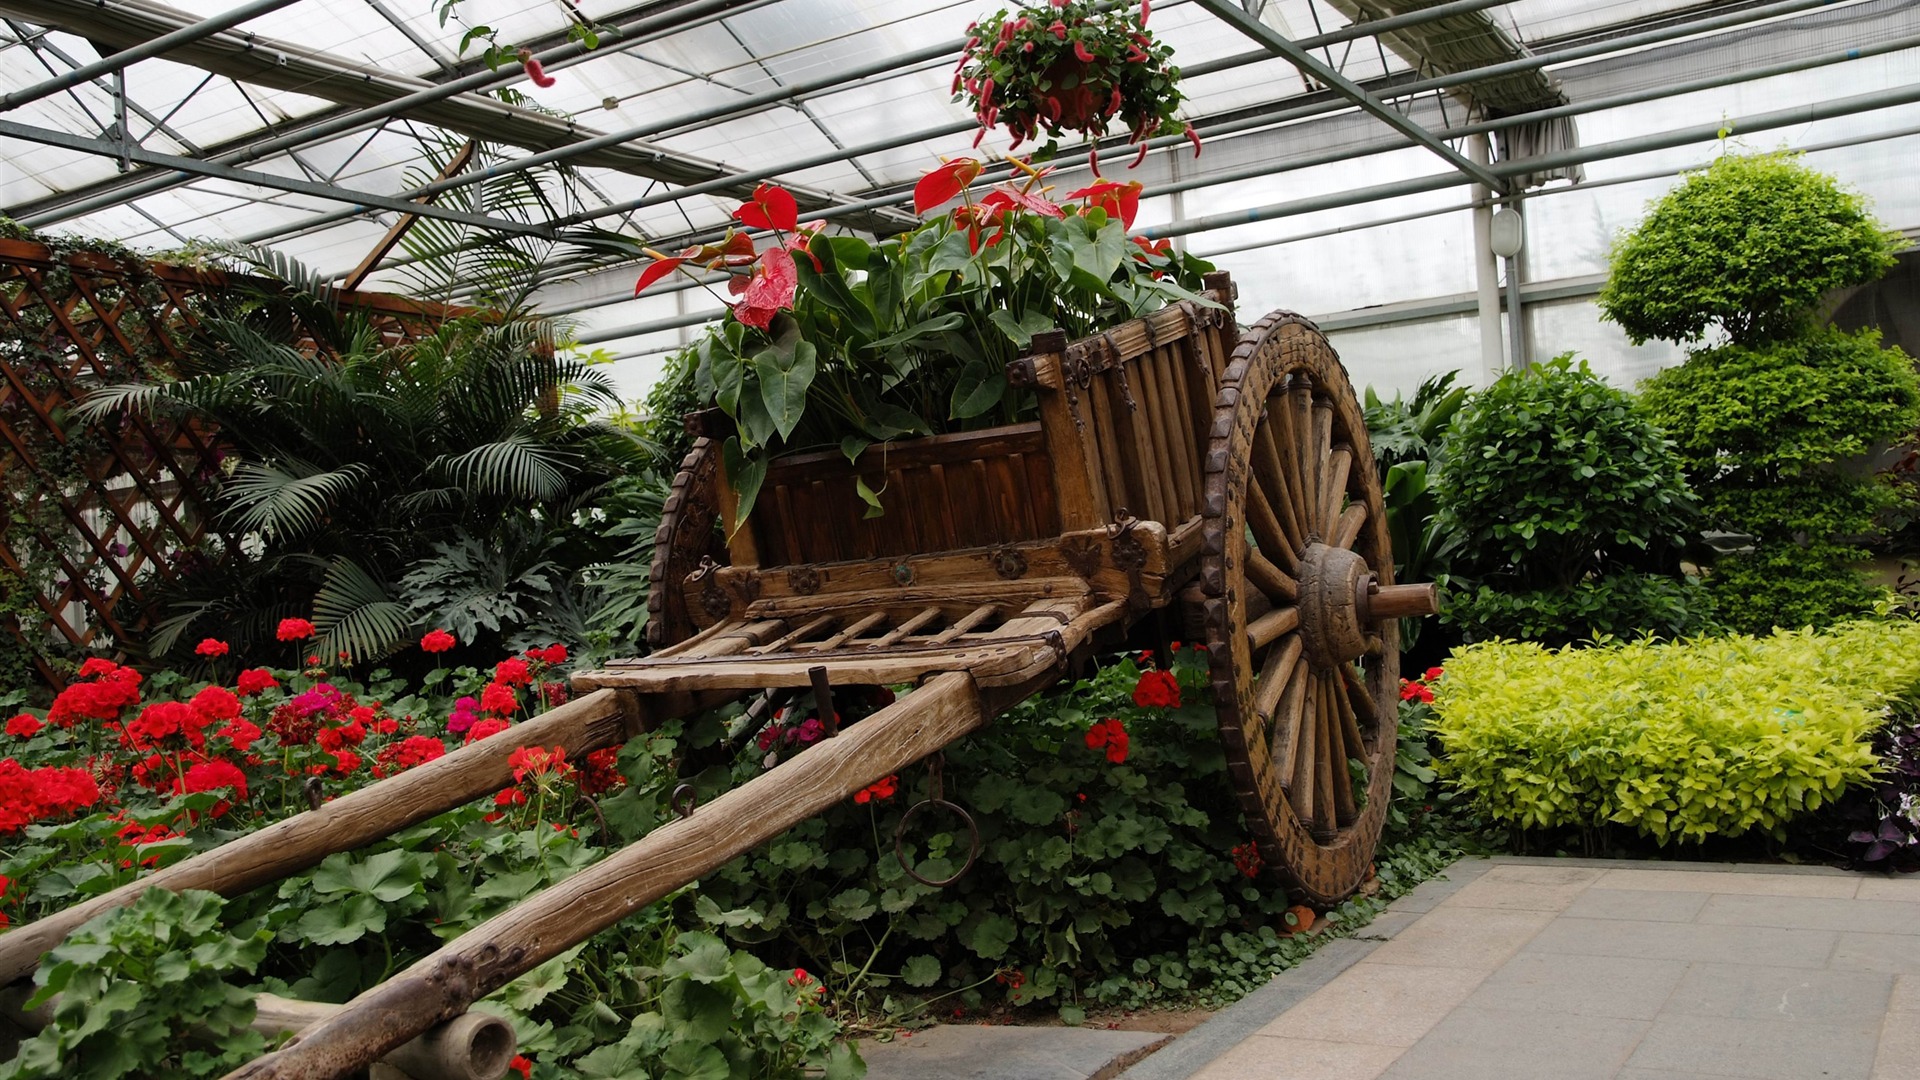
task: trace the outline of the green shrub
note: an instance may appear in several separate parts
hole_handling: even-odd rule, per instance
[[[1473,639],[1484,634],[1520,634],[1552,642],[1574,641],[1600,632],[1631,633],[1644,629],[1686,634],[1702,625],[1704,610],[1679,578],[1678,555],[1695,519],[1695,504],[1667,440],[1629,395],[1610,386],[1570,356],[1506,374],[1468,402],[1446,435],[1437,487],[1441,526],[1458,531],[1461,545],[1452,568],[1469,582],[1450,602],[1447,620]],[[1632,605],[1610,614],[1598,608],[1616,600]],[[1643,580],[1650,574],[1669,582],[1664,586]]]
[[[1759,347],[1731,345],[1694,352],[1683,365],[1661,372],[1645,384],[1642,398],[1658,422],[1678,436],[1678,450],[1714,527],[1753,537],[1754,551],[1719,561],[1708,583],[1724,622],[1735,629],[1762,634],[1773,626],[1821,625],[1863,612],[1877,594],[1850,565],[1868,554],[1859,543],[1876,531],[1878,516],[1901,498],[1881,477],[1851,471],[1846,464],[1881,443],[1909,434],[1920,421],[1920,384],[1911,359],[1899,350],[1880,347],[1877,332],[1819,328]]]
[[[1682,343],[1699,341],[1709,328],[1719,327],[1736,343],[1790,335],[1800,328],[1821,296],[1829,290],[1875,280],[1893,265],[1893,252],[1903,245],[1898,233],[1883,229],[1866,211],[1864,200],[1788,154],[1725,155],[1655,203],[1644,221],[1617,244],[1599,301],[1603,317],[1620,324],[1634,344],[1657,338]]]
[[[1526,640],[1558,645],[1608,638],[1633,638],[1647,632],[1661,637],[1683,637],[1714,621],[1715,611],[1711,596],[1695,580],[1626,570],[1581,581],[1568,588],[1505,591],[1485,585],[1449,591],[1446,618],[1469,641]]]
[[[1665,844],[1761,830],[1783,839],[1787,822],[1873,777],[1875,758],[1868,739],[1886,718],[1890,702],[1920,690],[1920,623],[1863,621],[1826,632],[1807,631],[1551,651],[1534,644],[1487,644],[1468,647],[1453,655],[1438,689],[1436,733],[1445,751],[1439,771],[1467,798],[1495,820],[1524,828],[1594,827],[1617,822]]]
[[[1446,429],[1468,399],[1468,388],[1454,386],[1458,371],[1430,377],[1419,386],[1411,399],[1382,400],[1370,386],[1364,391],[1365,417],[1369,440],[1382,479],[1383,497],[1395,559],[1396,581],[1431,581],[1445,586],[1453,555],[1460,543],[1459,532],[1441,520],[1433,480],[1434,466]],[[1425,619],[1400,620],[1401,649],[1413,650],[1426,626]]]

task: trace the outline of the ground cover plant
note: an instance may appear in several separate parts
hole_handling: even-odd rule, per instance
[[[1296,932],[1311,922],[1340,933],[1453,858],[1455,846],[1415,805],[1381,855],[1372,893],[1321,915],[1291,905],[1242,832],[1212,728],[1203,657],[1186,648],[1170,671],[1142,670],[1137,658],[1109,658],[1089,679],[1031,702],[947,752],[947,791],[980,822],[985,848],[974,872],[948,891],[914,882],[894,859],[891,837],[901,813],[927,789],[924,775],[892,777],[531,973],[480,1005],[515,1022],[526,1074],[541,1077],[857,1077],[862,1067],[834,1038],[843,1030],[1039,1007],[1076,1021],[1091,1007],[1228,1002],[1308,953],[1322,937]],[[91,1077],[219,1075],[256,1044],[209,1045],[182,1031],[245,1029],[252,992],[340,1002],[667,818],[670,792],[690,780],[706,794],[804,750],[824,733],[803,698],[759,732],[740,731],[737,708],[670,723],[643,739],[575,761],[549,747],[515,753],[516,780],[499,794],[225,903],[207,893],[154,898],[83,928],[38,973],[42,989],[60,995],[54,1023],[0,1069],[3,1076],[59,1077],[109,1029],[152,1033],[119,1040]],[[0,772],[0,916],[26,922],[327,799],[442,756],[563,700],[568,649],[548,644],[483,667],[436,668],[420,681],[374,672],[356,678],[312,652],[313,626],[297,618],[278,628],[294,666],[240,668],[213,638],[200,643],[213,682],[93,661],[49,709],[19,709],[6,724]],[[926,877],[952,872],[965,839],[950,822],[924,817],[908,832],[907,858]],[[426,664],[455,655],[453,634],[434,630],[418,643]],[[1403,783],[1424,796],[1422,749],[1409,743]],[[846,722],[882,702],[844,703]]]
[[[1787,154],[1727,155],[1652,205],[1645,220],[1617,244],[1599,306],[1637,342],[1659,337],[1695,347],[1685,362],[1648,380],[1644,398],[1659,423],[1676,436],[1690,481],[1703,499],[1710,527],[1737,535],[1707,581],[1721,619],[1734,628],[1760,634],[1775,626],[1822,625],[1868,611],[1879,594],[1854,567],[1880,524],[1879,515],[1902,498],[1884,480],[1852,464],[1878,443],[1908,438],[1920,423],[1920,386],[1910,357],[1882,346],[1872,330],[1853,335],[1818,325],[1816,304],[1830,291],[1875,280],[1889,268],[1903,239],[1871,218],[1864,200]]]
[[[1551,650],[1534,643],[1486,643],[1457,650],[1436,690],[1434,733],[1444,751],[1437,770],[1473,809],[1498,823],[1521,830],[1623,828],[1664,846],[1756,832],[1784,840],[1790,823],[1877,778],[1874,737],[1897,714],[1909,716],[1920,687],[1920,624],[1897,620],[1852,623],[1827,631],[1780,631],[1758,638],[1739,635],[1674,642],[1651,641]]]

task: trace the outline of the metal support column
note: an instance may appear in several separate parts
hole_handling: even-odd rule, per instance
[[[1478,328],[1481,351],[1482,382],[1490,383],[1500,375],[1504,367],[1504,351],[1501,324],[1501,307],[1499,289],[1499,269],[1491,247],[1491,219],[1493,211],[1490,188],[1474,184],[1472,218],[1478,306]],[[1468,137],[1467,147],[1470,158],[1483,167],[1491,162],[1489,139],[1484,133]]]

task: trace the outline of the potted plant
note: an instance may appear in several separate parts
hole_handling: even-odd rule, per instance
[[[996,123],[1012,135],[1012,148],[1045,135],[1049,154],[1063,133],[1076,133],[1097,141],[1118,120],[1141,149],[1130,167],[1144,159],[1147,138],[1184,132],[1199,153],[1200,141],[1195,129],[1175,115],[1184,99],[1179,89],[1179,69],[1171,63],[1172,50],[1146,30],[1150,0],[1109,6],[1090,0],[1051,0],[1046,4],[1000,12],[969,27],[969,38],[954,76],[953,93],[973,110],[983,127],[974,144]]]
[[[1037,409],[1031,391],[1010,385],[1005,370],[1047,328],[1080,337],[1183,299],[1218,307],[1198,293],[1209,264],[1159,243],[1128,239],[1142,185],[1101,179],[1054,202],[1045,169],[1014,159],[1016,179],[976,192],[982,164],[960,157],[928,173],[915,188],[916,211],[929,219],[914,230],[878,242],[801,227],[792,195],[767,183],[732,215],[740,226],[717,241],[669,256],[657,253],[638,281],[636,293],[685,267],[723,273],[732,309],[673,366],[693,381],[693,397],[725,414],[725,468],[739,498],[738,520],[745,520],[772,455],[837,447],[853,460],[870,445],[910,436],[969,430],[1032,419]],[[858,495],[878,514],[879,495],[861,484]]]

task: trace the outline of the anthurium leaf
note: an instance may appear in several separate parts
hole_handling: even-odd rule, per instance
[[[863,519],[871,519],[883,516],[885,511],[878,494],[862,478],[856,477],[856,493],[867,506],[866,510],[863,515]]]
[[[761,397],[781,437],[788,438],[805,413],[807,392],[815,379],[817,350],[814,343],[802,340],[795,343],[791,352],[773,347],[754,356],[753,363],[759,381]]]
[[[907,409],[884,402],[877,402],[868,406],[862,424],[865,431],[877,441],[885,441],[911,434],[930,434],[930,429],[925,420]]]
[[[965,320],[964,316],[956,312],[950,312],[915,324],[906,329],[869,343],[868,348],[877,350],[900,344],[910,343],[918,339],[958,328],[964,324]]]
[[[1034,335],[1052,328],[1052,320],[1042,313],[1031,311],[1017,317],[1007,309],[996,309],[989,314],[988,319],[1005,334],[1013,343],[1022,348],[1029,346]]]
[[[712,385],[715,403],[729,416],[738,416],[746,366],[738,356],[723,348],[715,347],[709,349],[701,370],[705,372]]]
[[[954,419],[966,419],[981,415],[998,405],[1004,395],[1007,384],[1004,373],[992,370],[984,361],[976,360],[968,363],[963,367],[953,390],[950,411]]]
[[[850,463],[856,462],[860,456],[869,446],[873,445],[872,441],[856,435],[850,435],[842,439],[840,450]]]
[[[729,438],[723,449],[723,456],[729,480],[734,486],[736,497],[736,520],[734,526],[734,532],[747,520],[766,475],[767,461],[764,454],[746,455],[741,451],[739,438]]]

